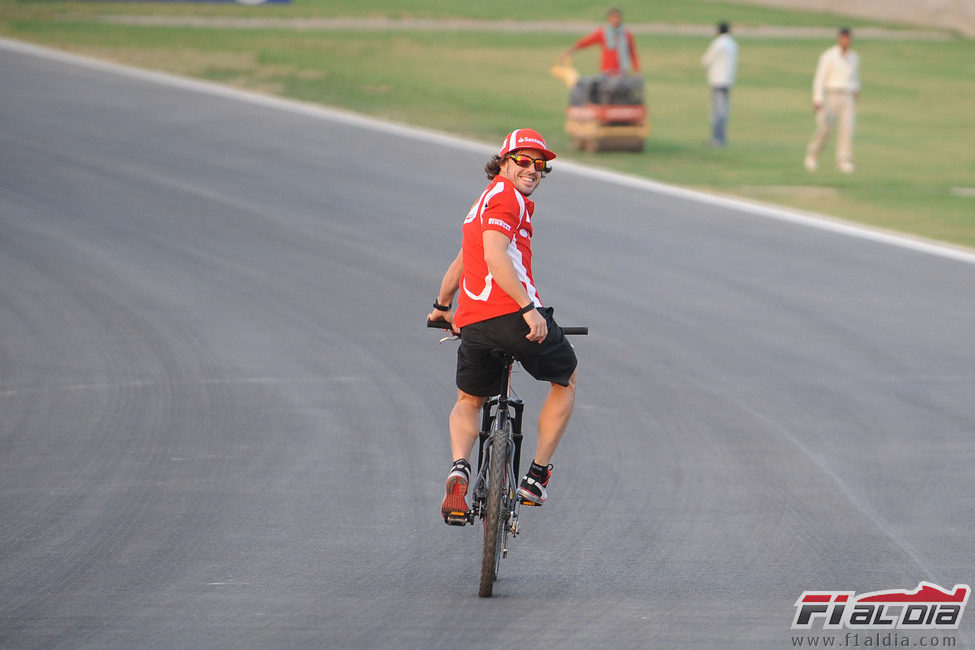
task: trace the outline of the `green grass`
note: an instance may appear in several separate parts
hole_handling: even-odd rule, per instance
[[[587,154],[571,151],[562,128],[567,90],[547,69],[574,37],[549,33],[319,31],[145,27],[100,23],[93,17],[105,14],[162,14],[311,17],[373,15],[538,20],[601,20],[588,1],[570,0],[558,3],[558,12],[547,3],[462,3],[456,0],[378,0],[366,3],[343,0],[304,0],[287,7],[249,7],[167,3],[78,3],[23,1],[0,5],[0,34],[137,65],[190,75],[442,130],[492,143],[514,127],[529,125],[539,129],[563,157],[669,182],[777,203],[975,248],[975,199],[953,195],[952,187],[975,187],[975,119],[975,42],[958,38],[942,41],[857,39],[864,81],[855,144],[858,173],[845,177],[831,168],[832,149],[825,151],[820,172],[811,176],[802,169],[802,154],[813,127],[809,85],[817,56],[830,42],[813,39],[778,40],[740,37],[739,83],[733,92],[729,149],[706,150],[708,97],[699,61],[708,37],[638,35],[653,129],[643,154]],[[724,16],[735,23],[832,26],[841,21],[834,16],[792,13],[723,3],[654,1],[621,3],[631,22],[709,23]],[[596,70],[596,51],[580,52],[575,62],[584,74]]]

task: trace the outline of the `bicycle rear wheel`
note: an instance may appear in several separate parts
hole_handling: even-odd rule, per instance
[[[484,539],[479,596],[488,598],[492,595],[494,582],[497,577],[503,546],[508,517],[508,500],[510,489],[510,478],[507,471],[509,450],[510,424],[506,414],[498,413],[492,428],[489,461],[487,495],[484,520]]]

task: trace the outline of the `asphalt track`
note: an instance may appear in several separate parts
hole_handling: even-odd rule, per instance
[[[316,112],[14,51],[0,47],[0,640],[2,648],[481,647],[792,648],[794,601],[806,589],[869,591],[972,583],[975,552],[975,264],[970,255],[830,231],[562,165],[536,191],[536,271],[542,296],[563,324],[589,324],[592,334],[575,342],[581,361],[577,411],[556,458],[549,505],[523,514],[523,527],[491,600],[477,598],[478,531],[444,527],[437,513],[449,457],[444,424],[452,399],[453,350],[421,326],[442,272],[458,246],[459,221],[482,187],[485,152],[477,146]],[[533,418],[544,391],[521,375],[515,380]],[[971,612],[953,636],[961,647],[975,647]]]

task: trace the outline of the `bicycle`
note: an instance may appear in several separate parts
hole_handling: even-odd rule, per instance
[[[515,357],[508,352],[498,351],[503,366],[502,385],[499,394],[486,400],[482,408],[479,434],[477,475],[469,489],[472,501],[468,513],[456,512],[445,517],[448,524],[462,526],[475,524],[477,517],[483,520],[484,538],[479,593],[480,597],[491,597],[502,559],[507,557],[509,534],[513,538],[519,534],[519,505],[537,505],[516,497],[522,438],[521,426],[524,402],[512,392],[510,382]],[[446,320],[427,320],[427,327],[447,330],[451,333],[439,341],[459,340]],[[563,335],[588,335],[588,327],[562,327]]]

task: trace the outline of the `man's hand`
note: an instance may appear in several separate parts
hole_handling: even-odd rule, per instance
[[[526,336],[528,340],[541,343],[546,339],[548,331],[546,320],[537,309],[533,309],[523,315],[524,320],[531,330]]]
[[[454,325],[454,311],[442,311],[434,308],[427,317],[427,320],[431,321],[444,320],[450,324],[451,329],[455,334],[459,333],[457,329]]]

